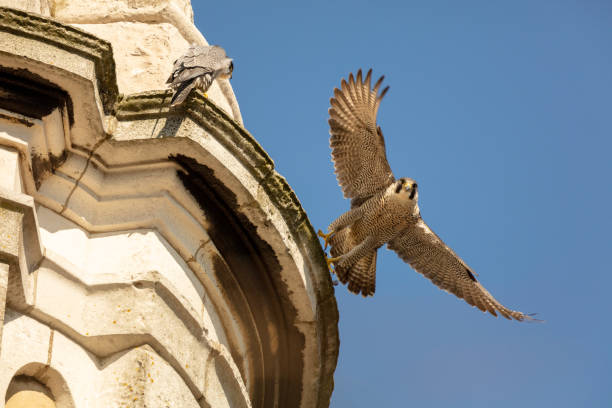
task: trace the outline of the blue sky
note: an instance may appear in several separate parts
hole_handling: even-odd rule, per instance
[[[390,88],[377,117],[386,139],[389,160],[395,175],[411,177],[418,181],[421,212],[428,225],[478,273],[481,283],[506,306],[525,312],[538,312],[545,324],[525,324],[492,317],[443,292],[384,248],[379,254],[376,296],[366,299],[350,294],[343,285],[335,287],[340,315],[341,346],[331,407],[612,407],[612,327],[610,323],[612,271],[609,261],[612,189],[612,1],[484,1],[372,2],[360,1],[294,2],[204,2],[193,0],[196,24],[210,43],[223,45],[236,62],[232,82],[247,128],[274,159],[278,171],[288,179],[315,227],[322,229],[348,208],[335,179],[330,156],[327,111],[332,91],[349,72],[373,67],[375,76],[384,74]]]

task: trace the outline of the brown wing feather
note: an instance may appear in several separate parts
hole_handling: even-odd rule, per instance
[[[378,91],[384,77],[379,78],[373,89],[370,89],[371,77],[371,69],[363,80],[361,71],[359,69],[356,80],[351,72],[348,81],[342,79],[341,84],[341,89],[334,89],[334,96],[330,101],[331,106],[329,110],[330,142],[336,175],[345,197],[360,200],[371,196],[393,182],[394,178],[386,157],[384,139],[380,130],[376,123],[377,112],[381,101],[388,88],[384,89],[379,96]]]
[[[401,235],[388,243],[388,247],[399,255],[401,259],[411,265],[415,270],[428,278],[440,288],[454,294],[471,305],[497,316],[497,312],[508,319],[525,320],[533,320],[530,316],[507,308],[498,302],[476,279],[471,269],[427,226],[423,220],[419,218],[416,225],[407,230]]]

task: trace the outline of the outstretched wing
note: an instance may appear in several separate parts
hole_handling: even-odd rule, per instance
[[[508,319],[525,320],[534,320],[528,315],[508,309],[501,304],[478,282],[470,268],[427,226],[420,217],[415,226],[405,230],[403,234],[388,243],[388,248],[396,252],[400,258],[412,266],[415,270],[428,278],[439,287],[463,299],[471,305],[497,316],[497,312]]]
[[[353,207],[356,202],[361,202],[393,183],[394,178],[387,160],[383,135],[376,123],[377,112],[381,101],[388,89],[386,87],[378,96],[378,91],[384,77],[381,77],[371,90],[371,70],[369,70],[364,80],[362,80],[362,71],[358,70],[356,79],[350,73],[348,82],[343,79],[341,83],[341,89],[334,89],[334,96],[330,101],[331,106],[329,110],[330,143],[336,176],[346,198],[351,198]]]

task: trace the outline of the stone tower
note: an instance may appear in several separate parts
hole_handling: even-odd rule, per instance
[[[174,60],[192,43],[207,44],[194,25],[190,0],[0,0],[0,305],[0,395],[9,407],[328,407],[338,351],[337,312],[333,289],[321,248],[306,215],[289,185],[274,169],[273,161],[242,125],[239,107],[228,81],[219,81],[208,91],[209,99],[195,91],[183,106],[169,108],[170,93],[163,85]]]

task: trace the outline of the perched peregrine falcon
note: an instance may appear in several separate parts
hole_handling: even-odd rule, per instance
[[[202,46],[192,45],[185,54],[174,62],[173,71],[166,83],[176,91],[171,100],[171,107],[183,102],[194,87],[205,93],[212,83],[217,78],[228,79],[232,77],[233,69],[233,60],[226,56],[225,50],[221,47],[216,45],[210,46]]]
[[[530,316],[504,307],[479,283],[470,267],[449,248],[422,220],[418,204],[418,187],[416,182],[409,178],[395,179],[387,161],[383,134],[375,122],[380,103],[388,88],[378,92],[384,77],[380,78],[371,90],[371,69],[363,79],[360,69],[355,79],[351,72],[348,81],[342,80],[340,89],[335,89],[329,110],[330,142],[336,175],[345,197],[351,199],[351,210],[342,215],[330,224],[327,235],[319,230],[319,235],[325,239],[325,247],[331,244],[331,257],[327,260],[342,283],[347,283],[350,291],[364,296],[374,295],[375,286],[377,250],[385,244],[418,272],[425,276],[442,289],[454,294],[471,305],[495,315],[499,313],[508,319],[533,320]]]

